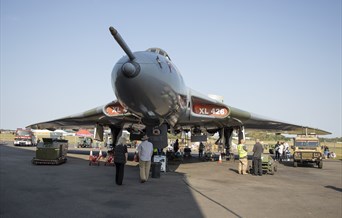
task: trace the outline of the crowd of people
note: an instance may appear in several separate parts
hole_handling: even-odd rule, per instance
[[[286,142],[281,142],[277,141],[277,143],[275,145],[275,160],[277,161],[281,161],[285,159],[289,159],[290,155],[290,153],[289,144]]]
[[[321,148],[323,152],[324,158],[336,158],[336,154],[332,151],[330,151],[328,146],[324,145],[322,145]]]
[[[192,151],[197,149],[198,151],[198,158],[201,159],[205,158],[205,154],[207,154],[211,149],[211,144],[209,143],[205,145],[203,142],[199,142],[199,144],[193,144],[190,146],[187,144],[185,144],[185,147],[181,148],[180,148],[178,139],[177,138],[174,142],[170,143],[167,147],[167,154],[172,157],[170,158],[188,157],[192,157],[191,153]]]
[[[148,179],[151,166],[151,162],[154,153],[159,154],[159,151],[154,151],[152,143],[148,141],[148,137],[146,135],[142,137],[140,144],[136,146],[136,150],[137,158],[139,163],[140,175],[140,182],[145,183]],[[114,161],[116,168],[116,176],[115,180],[117,185],[122,185],[124,174],[124,167],[127,161],[128,154],[127,151],[127,142],[124,137],[120,137],[117,144],[114,149]],[[262,176],[262,155],[264,151],[264,146],[260,142],[258,138],[253,146],[252,165],[252,174],[258,176]],[[245,144],[245,140],[242,139],[237,146],[237,152],[239,159],[238,169],[238,173],[243,175],[248,174],[248,152],[247,148]],[[274,149],[275,153],[275,161],[282,161],[290,158],[290,150],[288,142],[280,142],[278,141],[275,145]],[[173,153],[175,157],[183,155],[180,148],[178,138],[176,141],[170,144],[167,148],[167,154]],[[201,141],[198,146],[198,158],[204,158],[205,153],[207,153],[208,147],[212,147],[209,145],[205,146]],[[324,151],[324,158],[335,158],[336,156],[335,152],[330,152],[328,146],[322,146],[322,150]],[[183,154],[187,148],[191,150],[187,145],[183,150]]]
[[[140,182],[143,183],[147,182],[149,178],[149,174],[154,153],[155,154],[164,153],[160,152],[156,149],[153,149],[153,144],[148,141],[148,136],[144,135],[141,140],[140,144],[136,146],[136,150],[137,160],[139,162],[140,176]],[[127,139],[124,137],[120,137],[114,149],[114,163],[116,167],[116,174],[115,181],[117,185],[122,185],[124,176],[124,168],[127,161],[128,156],[127,143]],[[181,155],[180,151],[179,142],[177,138],[173,144],[171,144],[167,147],[167,151],[172,153],[175,155]],[[199,145],[199,158],[203,157],[203,153],[205,149],[204,143],[203,145],[202,141]],[[187,148],[191,150],[190,148],[186,147],[182,150],[185,154],[187,152]]]

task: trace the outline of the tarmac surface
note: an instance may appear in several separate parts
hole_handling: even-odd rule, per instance
[[[278,170],[275,175],[254,176],[237,174],[238,161],[208,162],[199,162],[196,157],[182,163],[169,164],[170,172],[162,173],[160,178],[151,178],[144,184],[139,183],[139,168],[137,163],[130,161],[126,164],[123,185],[118,187],[115,183],[115,166],[88,166],[88,155],[68,154],[68,161],[64,164],[56,166],[31,164],[35,148],[23,149],[9,144],[0,146],[0,218],[15,217],[163,217],[310,217],[342,217],[342,162],[338,160],[326,160],[322,169],[309,165],[296,168],[292,167],[292,163],[278,164]],[[132,153],[135,149],[129,149]]]

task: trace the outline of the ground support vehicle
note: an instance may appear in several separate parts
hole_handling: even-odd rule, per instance
[[[323,167],[323,155],[322,150],[319,143],[319,140],[316,135],[298,135],[294,140],[293,151],[294,149],[293,158],[293,166],[296,167],[298,166],[298,163],[315,163],[321,170]]]
[[[67,160],[68,141],[66,140],[61,139],[43,138],[43,142],[40,142],[37,146],[36,155],[37,156],[32,159],[32,163],[38,165],[58,165],[66,162]]]
[[[269,154],[262,154],[262,158],[261,156],[262,162],[262,168],[263,174],[267,174],[274,175],[277,170],[277,164]],[[253,162],[252,161],[252,166],[250,166],[250,173],[253,174],[254,172],[253,166],[254,166]]]
[[[266,174],[274,175],[274,174],[277,170],[277,164],[269,154],[262,154],[262,166],[263,172],[268,173]]]

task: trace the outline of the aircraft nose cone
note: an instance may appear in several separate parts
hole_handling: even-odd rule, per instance
[[[125,63],[122,67],[122,71],[124,75],[125,76],[129,78],[132,78],[138,75],[140,71],[140,67],[139,64],[138,64],[134,62],[129,62]]]

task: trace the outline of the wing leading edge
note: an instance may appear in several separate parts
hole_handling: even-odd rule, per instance
[[[123,127],[125,123],[138,123],[138,120],[133,115],[124,110],[123,107],[116,101],[111,102],[111,103],[91,109],[81,113],[76,114],[53,120],[45,122],[38,123],[27,126],[27,128],[38,129],[55,129],[62,128],[79,129],[80,127],[85,128],[94,128],[95,125],[99,124],[105,126],[114,126],[119,128]]]
[[[190,107],[190,113],[186,113],[185,117],[183,116],[176,125],[177,128],[190,129],[195,126],[206,128],[208,130],[217,130],[221,128],[228,127],[238,128],[243,127],[246,129],[255,130],[264,130],[272,132],[280,132],[290,134],[297,134],[314,133],[318,135],[326,135],[331,134],[330,132],[316,128],[301,125],[293,124],[265,117],[255,114],[233,107],[224,104],[216,100],[212,99],[193,90],[189,90],[189,95],[191,96]],[[114,101],[105,105],[94,108],[81,113],[45,122],[38,123],[27,126],[27,128],[38,129],[55,129],[62,128],[79,129],[80,127],[85,128],[93,128],[98,124],[105,126],[113,126],[121,129],[126,125],[140,123],[140,119],[136,116],[128,112],[122,107],[118,101]]]
[[[190,103],[191,107],[190,117],[187,122],[180,124],[186,126],[195,125],[199,125],[209,129],[214,129],[226,127],[231,127],[235,128],[244,127],[245,129],[256,130],[264,130],[274,132],[280,132],[290,134],[297,134],[314,133],[318,135],[326,135],[331,134],[330,132],[316,128],[302,125],[293,124],[269,118],[252,113],[224,104],[221,102],[213,99],[193,90],[189,90],[191,101]]]

